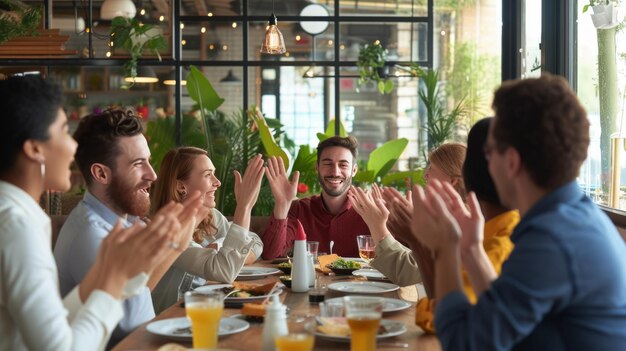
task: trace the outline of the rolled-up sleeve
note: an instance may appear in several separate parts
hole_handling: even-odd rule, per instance
[[[380,241],[376,247],[376,258],[371,261],[370,265],[378,270],[396,284],[403,286],[413,285],[422,282],[420,270],[411,250],[401,244],[389,234],[385,238]]]
[[[255,242],[248,236],[249,231],[233,223],[229,228],[222,247],[217,251],[211,248],[188,247],[173,264],[177,268],[208,280],[231,283],[234,280],[243,266],[247,256]]]

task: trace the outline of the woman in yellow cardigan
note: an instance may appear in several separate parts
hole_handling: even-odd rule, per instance
[[[409,239],[405,233],[410,233],[409,224],[412,204],[397,192],[385,190],[385,202],[379,188],[367,194],[360,189],[352,189],[350,197],[353,205],[370,226],[371,233],[379,242],[376,249],[376,259],[370,263],[398,285],[410,285],[423,281],[429,296],[432,296],[433,278],[432,271],[420,273],[417,262],[427,261],[431,260],[426,249],[420,250],[424,254],[416,260],[411,250],[398,243],[392,236],[387,227],[395,228],[394,234],[404,239]],[[474,125],[468,136],[467,154],[463,167],[463,179],[466,190],[475,192],[486,220],[483,245],[497,273],[513,248],[509,237],[519,220],[518,212],[504,208],[499,199],[493,181],[488,172],[488,165],[483,154],[483,146],[487,137],[491,118],[485,118]],[[428,333],[434,333],[434,301],[428,297],[420,300],[416,307],[416,324]],[[475,302],[476,298],[468,277],[464,271],[464,290],[470,301]],[[420,247],[419,243],[407,240],[410,247]],[[393,216],[388,216],[391,210]]]

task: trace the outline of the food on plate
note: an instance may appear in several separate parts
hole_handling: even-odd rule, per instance
[[[351,333],[350,328],[345,317],[319,317],[319,321],[321,324],[317,326],[317,331],[330,336],[345,337],[349,337]],[[376,334],[381,335],[386,333],[387,329],[382,324],[380,324]]]
[[[242,314],[246,320],[255,322],[262,322],[264,318],[266,306],[265,304],[257,303],[244,303],[242,309]]]
[[[279,276],[280,281],[288,288],[291,288],[291,284],[292,280],[290,275]]]
[[[350,335],[350,329],[348,325],[345,317],[319,317],[321,325],[317,326],[317,330],[322,333],[328,335],[332,336],[347,337]]]
[[[361,264],[355,261],[347,260],[342,259],[344,258],[340,258],[327,265],[330,267],[328,268],[347,269],[359,269],[361,268]]]
[[[158,348],[157,351],[187,351],[190,350],[181,345],[174,343],[168,343]]]
[[[331,270],[326,266],[329,264],[341,258],[341,257],[336,254],[332,254],[328,255],[324,255],[318,256],[319,266],[320,264],[320,270],[325,273],[329,273]]]
[[[282,262],[277,265],[278,270],[279,269],[284,273],[288,275],[291,274],[292,263],[290,262]]]
[[[229,297],[247,298],[257,296],[263,296],[268,294],[276,283],[272,282],[265,284],[256,284],[239,282],[235,281],[232,285],[232,287],[225,287],[220,289],[224,294],[228,294],[235,290],[240,290],[229,295]]]

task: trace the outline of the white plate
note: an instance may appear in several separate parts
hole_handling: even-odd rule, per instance
[[[384,326],[385,332],[377,334],[377,339],[382,339],[397,336],[402,334],[407,331],[406,326],[402,322],[391,320],[382,319],[380,323]],[[316,330],[315,335],[320,338],[329,340],[333,341],[344,342],[350,342],[350,336],[335,336],[326,334]]]
[[[175,340],[185,341],[192,339],[192,334],[187,330],[178,330],[190,327],[190,321],[185,317],[180,317],[161,320],[150,323],[146,326],[148,332]],[[235,318],[224,317],[220,319],[218,336],[223,336],[238,333],[249,328],[249,324],[247,321]]]
[[[383,313],[386,313],[400,311],[411,307],[411,303],[399,299],[380,297],[383,301]],[[325,300],[327,302],[336,301],[343,302],[343,297],[336,297],[338,298],[333,298]]]
[[[247,280],[260,279],[268,275],[279,273],[283,273],[281,271],[275,268],[258,267],[250,266],[244,266],[241,270],[235,280]]]
[[[248,302],[261,301],[265,299],[268,295],[260,295],[262,296],[242,297],[234,297],[230,296],[225,298],[225,304],[229,305],[236,304],[242,304]],[[207,292],[221,289],[225,287],[231,287],[234,285],[228,284],[216,284],[214,285],[206,285],[198,287],[193,291],[203,292]],[[282,289],[277,289],[272,295],[278,295],[282,293]]]
[[[369,280],[389,280],[386,276],[379,271],[375,269],[358,269],[360,270],[353,271],[352,274],[356,276],[365,277]]]
[[[374,294],[390,292],[394,291],[399,289],[399,286],[395,284],[381,282],[369,281],[363,282],[338,282],[328,285],[328,289],[332,290],[346,293],[365,294]]]

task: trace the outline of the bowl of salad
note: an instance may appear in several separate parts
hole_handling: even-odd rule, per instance
[[[355,261],[349,260],[345,260],[341,258],[334,261],[326,266],[326,267],[330,269],[337,275],[352,275],[352,272],[362,268],[361,264]]]
[[[292,263],[290,262],[282,262],[277,265],[277,268],[283,272],[284,274],[289,275],[291,274]]]

